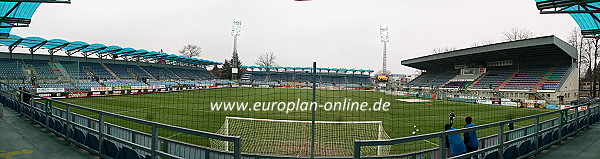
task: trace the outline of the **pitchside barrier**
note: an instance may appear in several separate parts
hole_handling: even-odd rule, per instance
[[[537,154],[541,151],[553,145],[557,144],[571,136],[576,136],[579,131],[590,126],[600,121],[600,108],[597,103],[592,104],[588,103],[565,109],[533,115],[515,119],[486,124],[474,127],[460,129],[458,130],[440,132],[414,136],[384,140],[356,140],[354,146],[354,159],[365,158],[431,158],[435,159],[456,158],[466,158],[474,156],[481,158],[492,155],[492,158],[526,158]],[[482,130],[488,128],[498,128],[498,134],[479,138],[479,150],[449,158],[446,145],[447,135],[460,134],[467,132]],[[429,149],[411,153],[380,156],[361,156],[361,147],[366,146],[376,146],[400,144],[417,141],[426,140],[427,139],[438,139],[440,143],[438,148]],[[514,123],[531,119],[535,120],[534,124],[526,126],[513,130],[505,131],[505,126],[510,123]],[[545,121],[540,121],[541,117],[554,117]],[[580,110],[580,108],[588,108],[584,110]]]
[[[0,93],[0,102],[4,105],[14,110],[28,118],[34,123],[41,125],[49,131],[63,138],[67,141],[103,158],[116,158],[117,151],[122,151],[126,156],[133,154],[140,155],[140,157],[156,159],[160,157],[163,158],[228,158],[241,159],[241,141],[239,136],[229,136],[195,130],[149,121],[93,109],[51,99],[43,98],[44,103],[33,100],[27,103],[16,100],[15,93],[17,90],[3,83],[0,83],[1,90],[13,90]],[[167,130],[190,135],[209,138],[215,140],[231,142],[234,146],[233,151],[219,151],[178,141],[168,139],[158,136],[158,129]],[[118,126],[104,121],[105,117],[110,117],[151,127],[152,131],[150,134]],[[78,109],[89,113],[93,113],[97,115],[99,119],[93,119],[73,112],[73,109]],[[56,107],[52,107],[52,103],[66,105],[66,110],[61,109]],[[40,97],[26,92],[19,92],[25,94],[38,98]]]

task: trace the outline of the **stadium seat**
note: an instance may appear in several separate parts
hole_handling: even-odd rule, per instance
[[[79,129],[75,128],[74,131],[75,132],[74,135],[74,139],[78,142],[83,144],[85,143],[85,139],[86,137],[84,133]]]
[[[53,118],[49,118],[48,127],[51,129],[53,129],[54,124],[55,120]]]
[[[118,153],[120,148],[119,148],[112,142],[108,140],[104,140],[103,145],[103,151],[102,153],[110,157],[115,158],[117,157],[117,153]]]
[[[484,158],[485,159],[497,159],[498,157],[498,153],[499,152],[495,151],[491,153],[486,155]]]
[[[40,113],[40,120],[39,120],[42,124],[40,125],[44,125],[46,121],[46,115],[42,113]]]
[[[569,134],[573,133],[575,131],[574,124],[576,123],[573,123],[569,124],[568,128]]]
[[[529,140],[525,140],[524,142],[519,145],[518,150],[520,156],[522,156],[529,153],[529,152],[533,151],[533,146],[532,148],[531,141]]]
[[[89,133],[87,133],[84,143],[87,146],[95,150],[98,150],[99,146],[99,141],[97,137]]]
[[[540,147],[544,146],[544,144],[545,144],[542,136],[539,136],[538,139],[538,144],[537,142],[538,148],[542,148]]]
[[[52,127],[54,130],[60,133],[61,133],[61,129],[60,124],[61,124],[59,120],[55,120],[54,125]]]
[[[543,146],[550,144],[552,141],[552,137],[553,137],[552,133],[548,133],[544,135],[543,142]]]
[[[513,146],[506,148],[503,154],[503,158],[506,159],[515,159],[520,156],[519,155],[518,151],[517,146]]]
[[[74,140],[76,140],[76,138],[73,126],[71,126],[71,128],[67,130],[69,135],[67,136],[70,138]]]
[[[123,147],[118,151],[117,156],[115,159],[140,159],[140,157],[137,153],[137,152],[127,147]]]
[[[554,132],[553,130],[552,137],[552,142],[559,140],[558,139],[559,131],[557,128]]]
[[[568,135],[569,131],[568,133],[568,125],[564,125],[562,129],[561,130],[562,135],[563,137]]]

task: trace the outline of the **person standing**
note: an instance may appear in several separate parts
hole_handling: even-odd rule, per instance
[[[464,142],[460,136],[460,134],[452,134],[447,136],[447,140],[446,145],[450,148],[450,152],[451,156],[457,156],[466,152],[466,148]],[[458,130],[454,128],[453,129],[451,124],[446,124],[445,127],[445,131],[447,131]]]
[[[451,112],[449,115],[450,125],[453,125],[453,121],[456,116],[454,113],[455,112]]]
[[[474,131],[466,132],[464,134],[464,143],[466,147],[466,151],[467,153],[470,152],[475,151],[477,150],[479,146],[477,134],[475,130]],[[464,118],[466,123],[465,128],[472,127],[476,126],[476,124],[472,123],[472,117],[468,116]]]

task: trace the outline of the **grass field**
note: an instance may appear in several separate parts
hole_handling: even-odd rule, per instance
[[[62,99],[67,102],[92,108],[129,116],[208,132],[217,132],[223,124],[226,117],[237,117],[309,121],[311,117],[311,111],[295,111],[289,112],[273,110],[269,111],[217,111],[211,110],[211,102],[291,102],[304,101],[308,102],[312,100],[312,90],[300,89],[268,88],[223,88],[214,89],[135,95],[84,98]],[[342,102],[349,99],[355,102],[366,102],[371,104],[381,101],[390,103],[389,111],[344,111],[336,110],[326,111],[321,108],[317,110],[316,121],[382,121],[386,133],[392,138],[416,135],[442,131],[444,124],[449,123],[448,114],[453,111],[457,116],[454,127],[460,128],[464,126],[464,117],[471,116],[478,125],[536,114],[549,110],[486,105],[437,100],[416,103],[404,102],[396,99],[413,98],[408,97],[384,94],[380,92],[348,90],[317,90],[316,99],[319,104],[327,102]],[[434,138],[429,141],[424,141],[395,145],[391,149],[391,153],[403,153],[435,147],[438,141]],[[167,131],[160,131],[160,136],[210,147],[210,141],[205,138],[199,138]],[[106,121],[130,128],[149,133],[150,128],[107,117]],[[486,129],[477,133],[479,137],[486,136],[497,133],[496,129]],[[352,136],[355,131],[345,130],[337,130],[338,135]],[[95,118],[97,116],[80,110],[73,110],[74,112]],[[264,134],[279,137],[286,134],[264,132]],[[530,121],[525,121],[514,125],[518,127],[528,125]],[[245,152],[251,149],[242,147]]]

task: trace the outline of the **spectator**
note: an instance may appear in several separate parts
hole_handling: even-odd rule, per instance
[[[470,132],[465,132],[464,135],[464,140],[466,148],[466,152],[468,153],[469,152],[475,151],[477,150],[479,146],[478,139],[476,131],[472,131]],[[472,117],[468,116],[464,118],[466,123],[465,128],[472,127],[476,126],[476,124],[472,123]]]
[[[514,130],[514,125],[512,121],[507,124],[509,125],[507,125],[509,130]],[[512,118],[508,119],[511,120],[512,120]]]
[[[450,148],[450,152],[451,156],[457,156],[466,152],[466,148],[464,142],[460,136],[459,134],[452,134],[447,136],[447,142],[446,146]],[[446,124],[445,126],[445,130],[447,131],[458,130],[454,128],[453,129],[451,124]]]
[[[25,103],[29,103],[31,98],[31,95],[27,94],[25,94],[28,93],[30,93],[27,89],[27,87],[23,87],[22,90],[24,92],[26,92],[26,93],[20,93],[22,94],[22,96],[21,101]]]
[[[451,125],[453,125],[453,121],[456,116],[455,116],[454,112],[452,112],[449,114],[450,124]]]

